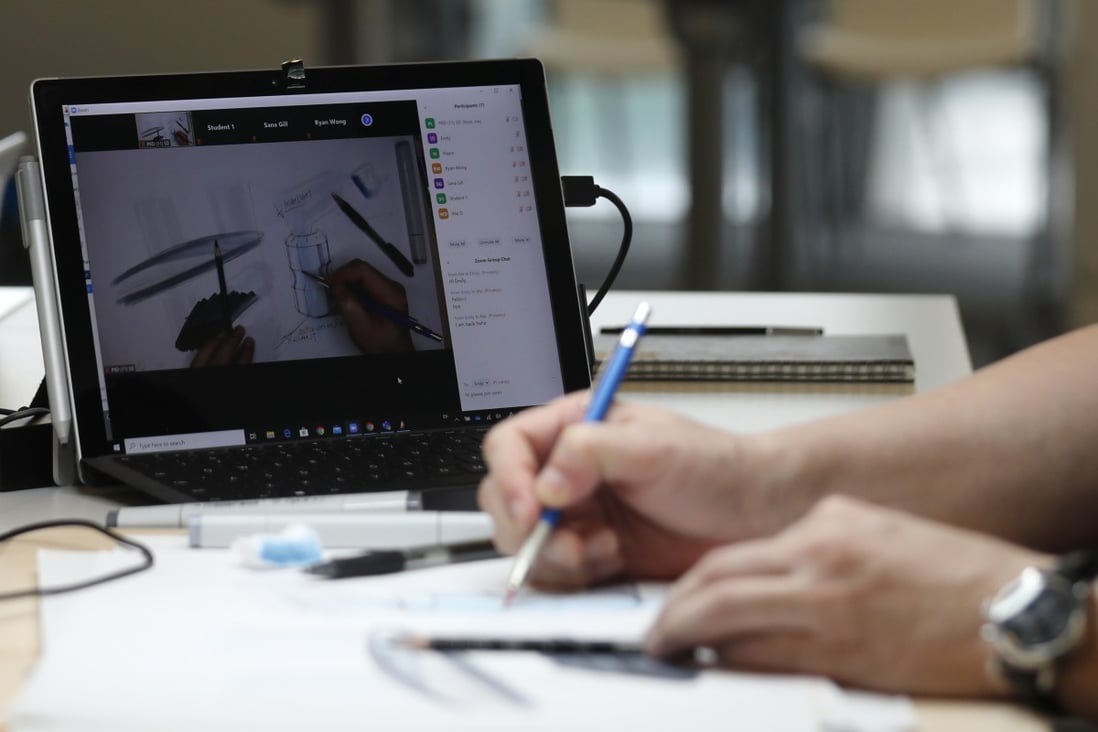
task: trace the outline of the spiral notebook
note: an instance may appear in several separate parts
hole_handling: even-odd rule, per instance
[[[905,336],[901,334],[839,335],[683,335],[648,334],[641,340],[626,379],[634,381],[701,381],[914,383],[915,363]],[[616,338],[613,333],[601,332],[595,340],[596,366],[611,354]]]

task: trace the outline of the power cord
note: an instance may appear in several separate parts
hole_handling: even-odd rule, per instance
[[[587,308],[588,316],[594,312],[609,290],[621,269],[630,246],[633,230],[633,223],[627,208],[621,199],[611,191],[595,184],[592,176],[562,176],[561,180],[565,205],[569,207],[589,207],[594,205],[600,197],[610,201],[618,210],[622,218],[623,226],[622,238],[617,254],[602,283]]]
[[[136,549],[142,556],[142,562],[135,566],[104,575],[100,577],[50,588],[38,588],[0,593],[0,601],[11,600],[26,597],[56,595],[90,587],[147,570],[154,565],[154,556],[150,549],[142,543],[124,536],[110,529],[90,521],[79,519],[62,519],[29,524],[0,534],[0,544],[17,536],[40,530],[58,527],[83,527],[92,529],[107,536],[120,544]]]
[[[12,422],[28,418],[43,416],[49,414],[49,409],[44,407],[21,407],[17,409],[0,408],[0,427]]]

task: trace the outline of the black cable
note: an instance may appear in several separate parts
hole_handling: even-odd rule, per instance
[[[593,313],[612,286],[622,267],[630,246],[633,230],[633,223],[627,208],[622,200],[610,190],[596,185],[591,176],[561,176],[565,205],[572,207],[588,207],[594,205],[598,198],[604,198],[612,203],[618,210],[622,218],[623,226],[622,238],[617,254],[602,283],[587,308],[588,316]]]
[[[49,414],[49,409],[42,407],[23,407],[15,410],[0,408],[0,415],[5,415],[0,418],[0,427],[11,422],[27,418],[42,416]]]
[[[154,566],[154,557],[150,549],[141,543],[117,533],[108,528],[87,520],[79,519],[63,519],[39,522],[22,526],[4,533],[0,535],[0,544],[17,536],[49,528],[72,526],[86,527],[105,535],[119,543],[136,549],[144,556],[141,564],[90,580],[49,588],[37,588],[12,592],[0,593],[0,601],[16,599],[26,597],[56,595],[90,587],[146,570]]]

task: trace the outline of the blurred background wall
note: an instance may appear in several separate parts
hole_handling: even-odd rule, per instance
[[[1098,148],[1087,133],[1098,115],[1097,48],[1088,39],[1098,20],[1092,0],[609,0],[197,0],[182,4],[139,2],[78,3],[65,0],[6,0],[0,52],[0,136],[29,128],[26,87],[34,77],[275,67],[283,59],[299,55],[310,65],[534,55],[545,61],[562,173],[591,175],[624,198],[637,222],[633,249],[617,283],[620,288],[947,292],[958,296],[976,364],[985,363],[1070,326],[1098,319],[1098,256],[1094,251]],[[597,285],[614,254],[621,226],[611,206],[568,212],[580,280]],[[18,265],[0,258],[0,282],[24,277]]]

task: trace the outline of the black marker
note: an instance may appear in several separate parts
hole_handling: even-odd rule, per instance
[[[306,568],[305,572],[333,579],[386,574],[476,560],[497,558],[501,556],[490,541],[477,541],[438,547],[428,547],[415,549],[370,551],[359,555],[333,560]]]

